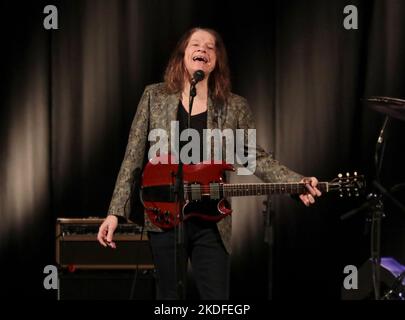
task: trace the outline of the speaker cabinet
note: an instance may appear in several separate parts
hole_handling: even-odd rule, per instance
[[[100,218],[58,218],[56,228],[56,260],[59,266],[63,268],[78,269],[150,269],[154,268],[152,255],[147,233],[142,231],[141,227],[133,223],[119,224],[114,234],[114,240],[117,245],[116,249],[102,247],[97,240],[98,229],[104,219]]]

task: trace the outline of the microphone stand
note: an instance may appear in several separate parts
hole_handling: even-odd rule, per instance
[[[175,190],[175,200],[178,205],[178,210],[179,222],[176,227],[175,233],[176,237],[175,253],[176,257],[176,264],[177,296],[179,300],[184,300],[186,295],[186,261],[185,256],[184,233],[184,214],[183,209],[184,199],[184,188],[183,167],[183,163],[179,153],[179,159],[178,170],[176,175]],[[189,100],[188,125],[188,131],[191,127],[191,115],[194,98],[196,95],[196,81],[192,80],[190,87]]]

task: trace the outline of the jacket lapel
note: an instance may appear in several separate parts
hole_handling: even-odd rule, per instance
[[[164,99],[163,100],[163,105],[166,109],[166,113],[167,114],[163,113],[159,116],[165,117],[166,121],[166,131],[168,135],[168,144],[167,148],[170,154],[176,155],[178,151],[177,148],[173,149],[172,148],[172,134],[171,127],[172,121],[177,121],[177,115],[180,98],[180,94],[176,93],[172,93],[174,94],[168,94],[166,98]],[[179,137],[180,136],[174,136],[174,141],[178,141]]]
[[[166,110],[167,114],[166,115],[167,123],[167,127],[170,131],[171,125],[171,121],[176,121],[177,119],[177,114],[180,97],[179,94],[175,93],[173,94],[169,94],[165,100],[164,105],[166,106]]]
[[[215,108],[213,104],[213,102],[210,96],[208,96],[207,107],[207,128],[210,129],[218,128],[218,125],[216,117]]]

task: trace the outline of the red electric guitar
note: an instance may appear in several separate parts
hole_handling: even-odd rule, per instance
[[[183,165],[184,197],[181,207],[185,220],[191,217],[198,217],[204,220],[218,221],[233,212],[226,198],[234,196],[246,196],[276,194],[301,194],[307,190],[304,183],[255,183],[233,184],[222,183],[225,171],[235,171],[234,166],[225,163],[215,164],[206,162],[193,165]],[[176,200],[175,191],[175,186],[178,164],[172,164],[173,157],[163,156],[155,159],[147,163],[142,176],[141,197],[142,203],[151,222],[163,229],[169,229],[175,227],[179,222],[179,204]],[[364,186],[364,176],[352,175],[340,175],[330,182],[319,182],[317,187],[322,192],[339,191],[342,198],[345,194],[351,196],[358,196],[360,191]]]

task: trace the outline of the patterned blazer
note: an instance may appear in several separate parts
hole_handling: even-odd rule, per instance
[[[147,85],[141,98],[130,130],[128,142],[125,154],[116,182],[108,213],[126,218],[129,216],[131,189],[133,182],[135,169],[142,167],[145,156],[148,134],[151,129],[165,129],[170,138],[171,121],[177,121],[177,112],[181,94],[170,94],[163,83]],[[226,104],[221,106],[215,105],[212,100],[208,98],[207,115],[207,129],[255,129],[252,113],[245,98],[231,93]],[[254,174],[265,182],[296,182],[302,179],[301,175],[282,165],[259,146],[255,144],[256,154],[256,169]],[[228,252],[231,253],[231,235],[232,219],[230,214],[217,223],[224,245]],[[145,215],[145,230],[152,231],[163,231],[151,223]],[[167,148],[170,153],[170,139]]]

